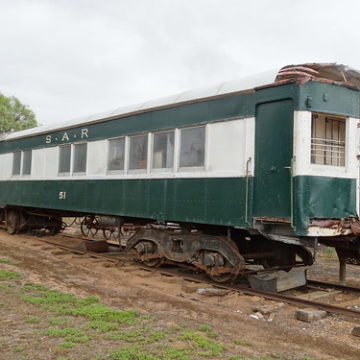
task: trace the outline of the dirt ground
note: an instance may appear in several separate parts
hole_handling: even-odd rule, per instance
[[[141,270],[132,265],[126,264],[117,265],[103,260],[67,252],[47,244],[39,243],[37,239],[29,235],[10,236],[4,230],[0,230],[0,258],[14,260],[16,264],[16,270],[23,274],[26,282],[39,283],[47,287],[78,296],[98,296],[105,305],[120,309],[134,309],[171,324],[205,325],[214,329],[223,341],[239,338],[242,344],[252,344],[239,349],[242,355],[238,359],[286,359],[290,360],[319,359],[360,359],[360,337],[351,336],[351,329],[360,322],[334,315],[313,323],[306,323],[295,319],[295,307],[233,292],[220,296],[205,296],[192,291],[192,285],[179,277],[170,277]],[[5,306],[0,306],[1,335],[0,352],[0,359],[26,359],[9,350],[8,344],[26,335],[26,328],[17,323],[19,316],[16,307],[7,302]],[[324,252],[309,271],[309,277],[319,280],[337,281],[338,262],[331,254]],[[52,357],[48,353],[53,339],[42,337],[40,346],[33,347],[30,359],[60,359],[59,355]],[[348,267],[348,284],[360,287],[360,268]],[[265,306],[273,307],[273,312],[262,319],[254,319],[254,307]],[[2,263],[0,269],[15,269],[14,265]],[[211,358],[237,359],[235,357],[219,355]],[[58,237],[63,241],[72,241],[65,239]],[[198,283],[195,288],[201,287]]]

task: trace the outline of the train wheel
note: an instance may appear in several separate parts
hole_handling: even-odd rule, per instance
[[[20,215],[18,211],[14,210],[10,210],[7,212],[6,221],[6,228],[8,233],[12,235],[16,234],[19,230],[20,226]]]
[[[162,259],[160,258],[157,258],[153,259],[145,260],[143,261],[144,265],[145,265],[149,267],[159,267],[162,263]]]
[[[95,237],[98,231],[98,221],[96,217],[94,216],[85,216],[81,223],[81,233],[86,237]]]
[[[211,268],[210,272],[208,272],[209,277],[214,281],[218,283],[222,283],[234,281],[238,276],[238,274],[235,274],[231,272],[227,273],[222,273],[224,274],[218,273],[216,268]]]
[[[230,282],[235,280],[240,274],[244,272],[245,268],[245,264],[244,260],[240,254],[236,252],[236,258],[234,257],[230,258],[232,261],[226,256],[221,252],[212,250],[203,250],[199,258],[203,266],[206,265],[205,271],[213,281],[220,283]],[[232,246],[231,241],[222,239],[225,242],[230,246]]]
[[[161,265],[163,261],[161,257],[157,257],[158,252],[158,248],[156,243],[152,241],[148,241],[146,240],[144,241],[140,241],[135,247],[136,250],[141,260],[146,266],[153,267],[157,267]]]

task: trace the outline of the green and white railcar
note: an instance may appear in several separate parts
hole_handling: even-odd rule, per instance
[[[285,67],[279,71],[252,78],[222,84],[212,88],[197,90],[56,125],[7,134],[0,140],[0,201],[8,231],[13,233],[30,226],[36,216],[55,230],[59,227],[59,216],[85,214],[114,216],[124,222],[151,224],[136,233],[127,244],[136,248],[143,259],[157,265],[165,258],[176,261],[185,261],[203,269],[218,280],[232,279],[243,271],[246,262],[260,263],[266,266],[291,267],[299,261],[310,265],[313,255],[304,247],[322,241],[343,250],[343,257],[359,258],[358,183],[358,133],[360,94],[360,73],[345,66],[333,64],[305,64]],[[180,224],[178,231],[171,231],[167,226],[168,222]]]

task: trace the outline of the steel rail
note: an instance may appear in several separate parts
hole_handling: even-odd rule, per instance
[[[308,285],[312,285],[319,288],[326,288],[324,287],[336,289],[344,291],[348,291],[360,293],[360,288],[356,287],[342,285],[334,283],[326,282],[310,279],[307,280]]]

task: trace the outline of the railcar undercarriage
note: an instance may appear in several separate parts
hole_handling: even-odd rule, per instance
[[[155,267],[167,263],[187,264],[197,270],[205,271],[216,282],[228,282],[244,275],[246,270],[246,265],[260,265],[266,269],[284,270],[289,271],[292,267],[309,265],[313,264],[313,255],[305,246],[283,243],[269,239],[260,234],[251,234],[245,230],[235,229],[226,227],[175,223],[157,224],[150,220],[85,214],[65,213],[64,212],[14,207],[9,207],[2,210],[2,219],[9,233],[14,234],[24,231],[37,231],[42,230],[51,234],[55,234],[67,227],[62,221],[62,216],[71,217],[81,218],[79,225],[83,235],[87,237],[94,237],[100,232],[106,240],[116,240],[122,248],[128,251],[134,249],[142,262],[149,266]]]

